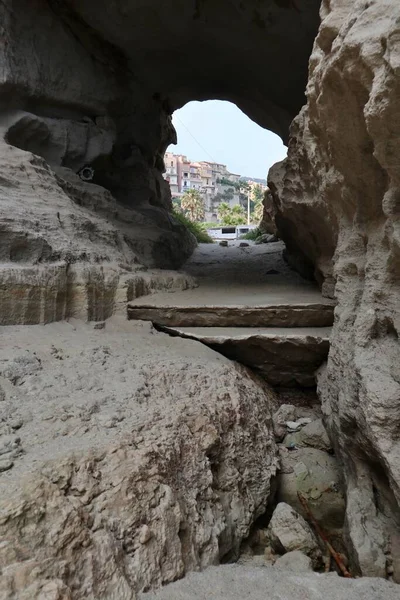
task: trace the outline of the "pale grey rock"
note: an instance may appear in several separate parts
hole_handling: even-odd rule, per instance
[[[277,237],[275,235],[266,233],[260,236],[255,240],[255,244],[257,245],[262,244],[275,242],[279,241]]]
[[[294,507],[303,517],[307,517],[303,507],[298,498],[298,492],[302,493],[306,499],[316,519],[326,531],[334,533],[341,532],[344,524],[345,508],[346,504],[342,479],[342,469],[335,456],[331,456],[327,452],[307,447],[290,450],[286,449],[285,445],[280,445],[279,450],[281,471],[278,477],[278,490],[277,497],[278,501],[285,502]]]
[[[166,327],[159,324],[165,321],[175,321],[180,319],[183,312],[185,317],[188,312],[180,307],[169,306],[164,308],[152,307],[143,308],[129,303],[128,313],[131,318],[149,317],[153,315],[154,322],[158,329],[172,335],[200,341],[229,358],[252,368],[258,373],[272,386],[294,387],[299,385],[303,387],[313,387],[316,383],[315,372],[324,361],[329,350],[329,328],[286,328],[212,327]],[[255,310],[250,307],[230,308],[210,307],[210,311],[205,311],[203,306],[191,312],[190,318],[194,319],[200,313],[200,321],[204,321],[204,313],[212,314],[215,320],[220,313],[228,320],[237,322],[241,317],[244,321],[261,320],[265,323],[269,318],[269,308]],[[288,319],[298,319],[307,318],[307,312],[301,316],[301,311],[291,311],[282,306],[283,315],[288,315]],[[279,309],[274,308],[270,311],[271,319],[280,319]],[[300,428],[302,423],[295,425]]]
[[[287,448],[291,446],[302,447],[306,446],[318,449],[318,450],[329,451],[332,449],[332,444],[324,427],[322,419],[318,419],[314,421],[309,422],[299,429],[301,430],[288,434],[284,439],[283,443]]]
[[[299,514],[290,506],[284,502],[280,502],[275,509],[268,527],[268,530],[272,548],[279,554],[299,550],[312,558],[314,564],[317,565],[321,557],[321,553],[316,539],[310,527],[300,514]]]
[[[277,440],[280,441],[284,438],[287,432],[286,422],[292,420],[292,421],[296,419],[297,412],[295,406],[290,404],[282,404],[273,416],[274,431]]]
[[[317,278],[324,294],[338,300],[326,372],[321,374],[319,389],[328,433],[343,464],[347,491],[346,524],[353,560],[363,574],[370,576],[385,576],[385,550],[400,533],[399,415],[400,411],[399,281],[400,265],[399,240],[400,233],[399,208],[400,180],[399,142],[400,138],[399,103],[400,96],[398,27],[399,5],[395,0],[375,0],[367,3],[348,0],[324,1],[320,4],[322,21],[311,56],[306,105],[292,124],[287,161],[273,168],[268,179],[274,198],[277,228],[287,245],[288,260],[308,276]],[[399,548],[394,544],[397,560],[400,560]]]
[[[65,599],[135,598],[138,591],[175,580],[191,570],[214,564],[224,557],[239,556],[241,545],[249,536],[253,523],[264,513],[272,491],[272,482],[278,466],[272,421],[276,400],[274,393],[249,371],[199,344],[154,332],[149,325],[114,317],[102,331],[77,320],[43,326],[3,327],[1,332],[0,367],[25,351],[38,353],[42,369],[28,373],[14,384],[7,380],[7,397],[0,410],[19,414],[24,423],[18,435],[0,435],[1,461],[14,466],[0,473],[0,562],[0,597],[5,600],[41,600],[45,597]],[[10,454],[22,445],[25,452],[14,459]]]
[[[299,422],[291,421],[287,421],[285,424],[288,431],[295,432],[300,430],[302,426],[303,425]]]
[[[277,559],[274,565],[275,567],[286,571],[297,572],[297,573],[313,571],[312,562],[311,558],[299,550],[295,550],[287,553]]]
[[[162,589],[139,596],[141,600],[208,600],[213,597],[219,600],[242,600],[247,597],[253,600],[265,600],[270,597],[276,600],[322,600],[399,600],[399,589],[397,585],[381,579],[366,578],[356,579],[345,579],[333,574],[326,575],[284,572],[273,567],[267,568],[252,568],[245,566],[231,565],[213,567],[202,573],[191,573],[182,580],[167,586]]]

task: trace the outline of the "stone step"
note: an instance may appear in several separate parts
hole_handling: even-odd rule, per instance
[[[272,386],[294,387],[292,386],[310,387],[315,386],[315,372],[328,357],[331,327],[283,328],[208,327],[176,327],[155,325],[158,330],[171,335],[195,340],[203,343],[231,360],[235,360],[251,368],[258,373]]]
[[[326,302],[316,302],[292,304],[236,305],[232,304],[216,305],[203,305],[199,304],[183,305],[161,303],[156,300],[146,302],[134,301],[128,304],[128,318],[131,319],[151,321],[158,325],[177,327],[328,327],[333,324],[334,316],[334,305]]]

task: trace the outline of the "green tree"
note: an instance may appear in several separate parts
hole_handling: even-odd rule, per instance
[[[218,206],[218,217],[222,224],[222,225],[233,226],[241,225],[246,223],[246,214],[244,210],[240,205],[236,205],[231,208],[227,203],[223,202]]]
[[[205,214],[205,210],[204,199],[198,191],[194,189],[188,189],[181,198],[181,208],[184,214],[188,217],[190,221],[194,222],[198,222],[204,219]]]
[[[256,204],[263,201],[264,196],[264,192],[262,186],[258,184],[257,184],[253,186],[252,191],[252,198],[251,198],[254,202]]]

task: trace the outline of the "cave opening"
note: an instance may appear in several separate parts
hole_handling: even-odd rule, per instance
[[[229,239],[249,231],[249,224],[254,230],[262,219],[264,196],[267,190],[267,174],[270,167],[286,157],[287,150],[279,136],[265,129],[252,120],[233,103],[219,100],[200,101],[191,101],[174,113],[172,118],[177,137],[167,149],[164,159],[165,170],[164,177],[170,186],[174,210],[184,212],[190,220],[200,223],[206,229],[214,229],[214,236]],[[192,198],[192,206],[188,200],[188,191]],[[182,204],[182,196],[186,201],[186,209]]]

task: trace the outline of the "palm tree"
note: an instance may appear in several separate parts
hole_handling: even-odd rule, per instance
[[[190,221],[195,222],[200,221],[204,219],[205,213],[204,199],[198,191],[194,189],[188,189],[181,198],[181,207],[182,211],[186,214]]]
[[[245,224],[246,222],[246,215],[244,209],[240,205],[236,205],[231,207],[226,203],[223,202],[219,205],[218,210],[218,217],[223,225],[229,225],[233,226]]]

